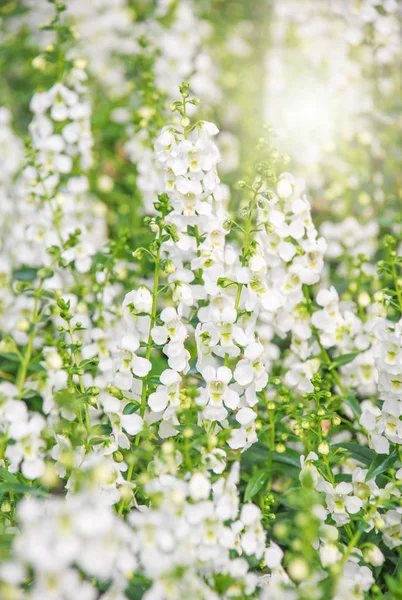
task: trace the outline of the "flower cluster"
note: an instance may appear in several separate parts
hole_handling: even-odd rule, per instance
[[[9,600],[278,600],[395,600],[400,597],[402,530],[402,306],[401,209],[399,79],[401,10],[394,0],[351,3],[275,0],[270,3],[106,0],[25,0],[0,10],[1,63],[4,74],[0,97],[0,307],[0,597]],[[274,123],[259,124],[266,108]],[[259,88],[268,79],[265,100]]]

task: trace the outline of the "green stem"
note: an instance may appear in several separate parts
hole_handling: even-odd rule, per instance
[[[395,262],[393,259],[391,262],[392,273],[394,282],[395,290],[397,295],[400,314],[402,315],[402,292],[400,287],[398,284],[398,276],[396,271]]]
[[[357,529],[356,533],[351,535],[351,538],[346,550],[345,553],[342,558],[341,565],[343,566],[350,554],[353,549],[356,545],[360,538],[362,534],[362,531],[358,530]],[[346,530],[346,526],[345,524],[345,528]]]
[[[268,417],[270,426],[269,445],[270,451],[268,457],[268,465],[267,467],[269,476],[268,483],[268,490],[271,490],[272,484],[272,471],[273,455],[275,443],[275,422],[274,417],[273,410],[268,410]]]
[[[199,247],[201,243],[201,239],[199,234],[198,225],[194,225],[194,230],[197,248],[197,256],[199,257],[201,253],[199,249]],[[202,274],[202,270],[201,268],[197,270],[197,274],[201,284],[205,283],[204,282]]]
[[[152,337],[151,333],[156,320],[157,302],[159,283],[159,268],[161,249],[161,244],[160,242],[162,233],[160,228],[158,240],[158,247],[155,259],[155,264],[152,305],[150,323],[150,324],[145,356],[146,360],[150,360],[152,348]],[[146,408],[147,394],[147,385],[144,379],[143,381],[141,399],[140,416],[144,417]]]

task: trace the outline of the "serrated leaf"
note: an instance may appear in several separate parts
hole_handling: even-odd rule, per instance
[[[398,458],[398,452],[394,451],[391,455],[377,455],[377,456],[370,466],[366,475],[365,481],[369,481],[382,473],[392,466],[394,466],[395,462]]]
[[[268,479],[269,475],[269,471],[260,471],[251,477],[247,484],[244,495],[244,501],[247,502],[255,496],[263,487],[266,483]]]

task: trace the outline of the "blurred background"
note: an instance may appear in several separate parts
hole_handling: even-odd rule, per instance
[[[232,184],[252,171],[255,161],[255,149],[264,122],[269,121],[276,134],[275,145],[290,156],[289,170],[304,178],[319,222],[348,220],[344,228],[345,237],[354,237],[353,218],[363,226],[370,221],[377,223],[364,233],[366,252],[371,250],[366,238],[377,234],[378,227],[392,228],[396,234],[401,227],[398,205],[402,196],[402,176],[400,171],[402,123],[401,108],[401,3],[394,0],[230,0],[164,0],[156,1],[134,0],[66,0],[65,20],[77,38],[67,57],[86,61],[92,98],[97,108],[93,121],[96,159],[91,174],[91,192],[108,207],[107,222],[112,233],[118,223],[139,235],[143,213],[150,212],[158,189],[157,175],[149,177],[153,140],[164,123],[171,102],[177,98],[180,82],[189,79],[192,93],[199,98],[198,116],[215,121],[220,129],[219,144],[222,155],[220,174],[223,181]],[[31,115],[28,104],[34,91],[54,79],[54,62],[51,51],[54,32],[40,28],[51,20],[54,8],[47,0],[2,1],[0,11],[0,68],[3,75],[0,91],[0,104],[11,110],[13,128],[24,138]],[[230,202],[238,210],[239,197],[234,189]],[[331,227],[325,224],[327,237],[331,238]],[[336,256],[336,239],[331,247]]]

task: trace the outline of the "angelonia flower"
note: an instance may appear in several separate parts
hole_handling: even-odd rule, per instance
[[[183,81],[190,79],[191,91],[207,106],[213,107],[219,105],[222,95],[219,85],[219,68],[209,50],[208,43],[212,33],[208,22],[199,16],[196,3],[189,0],[181,0],[175,4],[161,2],[157,3],[156,15],[135,25],[135,33],[138,39],[146,40],[147,50],[153,61],[154,93],[163,95],[172,102],[176,99],[177,90]],[[137,112],[139,123],[137,127],[127,126],[127,139],[125,149],[130,159],[136,166],[138,173],[136,184],[142,195],[145,214],[154,213],[154,203],[156,195],[165,192],[164,178],[159,160],[153,149],[155,138],[151,134],[151,124],[155,117],[155,109],[141,100],[141,105]],[[229,137],[231,146],[235,147],[239,143],[234,133],[222,132],[222,146],[225,141],[225,135]],[[238,164],[238,154],[236,150],[227,164],[229,171],[236,168]],[[188,111],[191,116],[197,110],[197,104],[188,104]],[[169,120],[169,115],[165,114],[165,120]],[[193,35],[188,35],[188,31],[192,31]]]
[[[402,375],[402,261],[401,255],[399,74],[401,11],[396,0],[316,3],[311,0],[273,0],[270,5],[210,6],[189,0],[146,2],[126,0],[25,0],[1,11],[2,67],[4,71],[0,112],[0,594],[2,600],[331,600],[393,598],[398,595],[402,526],[401,397]],[[264,106],[274,122],[256,126]],[[267,77],[266,99],[259,89]]]
[[[375,365],[378,376],[378,388],[382,402],[381,409],[367,400],[360,421],[367,431],[371,447],[381,454],[388,454],[390,450],[390,442],[398,445],[402,443],[402,430],[400,426],[400,420],[401,410],[399,389],[400,371],[398,366],[400,361],[401,347],[401,341],[400,322],[394,324],[383,319],[378,319],[374,327],[375,342],[372,351]]]

